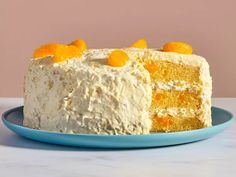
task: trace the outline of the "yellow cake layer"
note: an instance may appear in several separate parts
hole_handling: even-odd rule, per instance
[[[186,90],[185,91],[171,90],[166,91],[164,90],[153,90],[152,98],[152,102],[151,111],[152,109],[161,108],[168,108],[175,107],[186,108],[199,109],[200,106],[202,101],[201,97],[199,92],[193,92]]]
[[[177,116],[173,117],[169,116],[163,117],[153,116],[152,119],[152,127],[151,131],[154,132],[171,132],[180,131],[191,130],[196,129],[203,128],[206,126],[196,117],[179,117]]]
[[[156,60],[156,61],[146,59],[148,60],[143,61],[144,65],[144,67],[148,70],[151,75],[151,78],[156,81],[162,81],[181,80],[186,81],[190,83],[199,82],[200,82],[199,77],[199,67],[190,66],[190,65],[177,64],[169,61],[161,60]]]

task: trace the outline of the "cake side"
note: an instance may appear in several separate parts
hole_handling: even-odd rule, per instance
[[[31,60],[25,79],[25,95],[24,118],[24,125],[29,127],[52,131],[58,131],[68,133],[83,133],[106,134],[146,134],[150,132],[151,126],[151,120],[149,117],[148,109],[151,103],[151,97],[152,93],[149,73],[144,68],[141,64],[131,59],[124,67],[116,68],[107,65],[106,60],[108,56],[106,52],[101,51],[97,54],[91,51],[90,52],[91,55],[85,53],[82,57],[84,59],[72,59],[58,63],[53,63],[50,57],[38,60]]]

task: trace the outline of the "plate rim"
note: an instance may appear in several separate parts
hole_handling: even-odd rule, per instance
[[[8,126],[12,126],[15,127],[19,129],[22,129],[26,131],[34,131],[40,133],[44,133],[56,135],[71,136],[79,136],[98,137],[140,137],[144,137],[156,135],[166,136],[173,135],[191,133],[195,133],[200,132],[204,130],[209,130],[213,128],[222,127],[224,126],[229,127],[233,122],[234,114],[229,111],[225,109],[214,106],[211,107],[211,109],[217,109],[224,112],[226,115],[227,113],[230,118],[229,120],[223,123],[216,125],[210,127],[197,129],[193,130],[182,131],[176,132],[160,132],[147,134],[143,134],[125,135],[117,135],[97,134],[89,134],[77,133],[73,134],[71,133],[67,133],[51,131],[35,129],[23,126],[24,125],[18,125],[8,120],[7,121],[7,116],[13,112],[17,110],[22,109],[23,111],[24,106],[22,105],[23,106],[19,106],[6,110],[8,111],[3,112],[1,117],[2,119],[3,124],[9,129],[12,131],[14,131]]]

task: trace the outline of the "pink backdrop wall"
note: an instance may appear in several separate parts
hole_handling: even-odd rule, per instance
[[[236,4],[234,0],[226,0],[222,1],[210,0],[200,0],[156,1],[152,0],[148,1],[128,0],[111,1],[107,0],[94,1],[88,0],[70,0],[66,1],[54,0],[42,0],[38,1],[28,0],[0,0],[0,96],[7,96],[9,97],[22,96],[23,91],[23,77],[30,57],[35,48],[44,43],[52,42],[65,43],[77,38],[84,38],[90,48],[117,47],[123,47],[128,46],[134,41],[139,38],[147,38],[150,47],[161,47],[165,42],[174,40],[185,41],[193,45],[194,53],[205,56],[210,64],[213,80],[214,96],[221,97],[236,97],[236,86],[235,82],[236,74]]]

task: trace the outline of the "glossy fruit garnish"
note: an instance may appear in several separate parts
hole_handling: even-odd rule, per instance
[[[108,65],[115,67],[121,67],[125,65],[128,60],[129,59],[127,54],[123,51],[119,50],[114,50],[110,55],[107,60]]]
[[[149,73],[153,74],[158,70],[158,66],[156,64],[152,63],[147,63],[144,65],[145,67],[149,72]]]
[[[52,60],[54,61],[52,62],[61,62],[66,60],[70,58],[77,58],[81,57],[83,51],[79,48],[73,45],[69,45],[59,44],[48,44],[41,46],[42,47],[36,49],[34,53],[34,58],[37,59],[42,58],[48,56],[53,56]]]
[[[147,48],[147,43],[145,39],[141,39],[133,43],[130,47],[133,48]]]
[[[79,47],[73,46],[66,46],[61,50],[57,50],[54,55],[53,60],[53,62],[61,62],[71,58],[80,58],[82,54],[83,51],[78,48]]]
[[[61,44],[47,44],[43,45],[35,50],[33,57],[36,59],[43,58],[47,56],[52,56],[53,58],[52,57],[53,62],[61,62],[71,58],[80,58],[83,52],[87,50],[87,46],[84,40],[81,39],[73,41],[71,44],[67,45]]]
[[[70,43],[72,44],[69,45],[73,45],[79,48],[83,51],[87,50],[87,46],[86,42],[82,39],[77,39],[79,40],[76,40]]]
[[[63,44],[46,44],[41,46],[35,50],[33,56],[35,59],[42,58],[48,56],[52,56],[54,55],[56,51],[61,50],[66,46]]]
[[[168,52],[174,52],[184,54],[192,54],[192,46],[186,43],[182,42],[170,42],[166,43],[163,47],[163,51]]]

